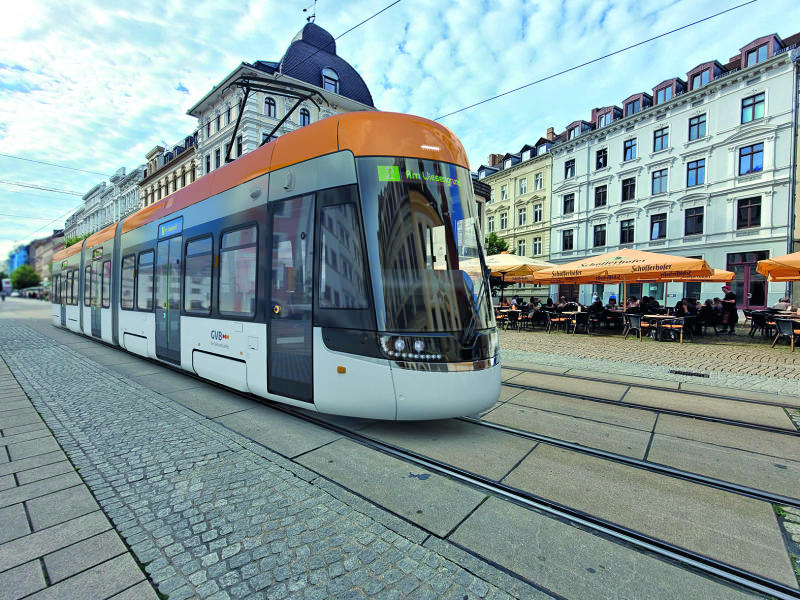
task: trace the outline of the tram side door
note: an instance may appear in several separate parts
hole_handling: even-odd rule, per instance
[[[63,271],[59,279],[60,292],[60,321],[62,327],[66,327],[66,304],[69,298],[68,294],[71,292],[71,281],[73,276],[67,271]]]
[[[155,269],[155,307],[156,321],[155,325],[156,347],[156,355],[160,358],[178,363],[180,362],[180,319],[181,297],[181,255],[182,235],[158,242]]]
[[[309,195],[286,200],[269,203],[269,229],[272,233],[270,300],[268,307],[268,389],[272,393],[309,402],[313,402],[312,322],[314,226],[314,195]]]
[[[101,322],[100,295],[101,261],[96,259],[92,261],[91,276],[91,328],[92,336],[97,337],[101,337]]]

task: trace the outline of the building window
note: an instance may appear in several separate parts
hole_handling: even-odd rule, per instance
[[[622,202],[631,201],[635,199],[635,178],[629,178],[622,181]]]
[[[710,78],[710,71],[711,70],[707,69],[697,74],[692,77],[692,89],[696,89],[708,83]]]
[[[526,208],[519,208],[518,211],[518,225],[519,227],[527,225],[526,224],[527,216],[527,212]]]
[[[310,115],[309,111],[305,108],[303,108],[300,112],[300,123],[299,121],[300,126],[305,126],[310,124]]]
[[[508,193],[507,184],[505,185],[501,185],[500,192],[500,201],[504,201],[508,199]]]
[[[706,115],[703,114],[689,119],[689,140],[692,140],[705,137],[706,133]]]
[[[574,194],[566,194],[563,199],[563,214],[569,214],[574,212]]]
[[[741,115],[741,123],[744,124],[764,117],[765,93],[763,92],[756,95],[745,98],[742,102]]]
[[[508,220],[506,211],[500,214],[500,229],[503,230],[507,229],[508,225]]]
[[[634,221],[635,220],[631,219],[620,221],[620,244],[629,244],[634,242]]]
[[[763,171],[763,153],[764,143],[759,143],[750,146],[742,147],[739,153],[739,175],[743,175],[755,172]]]
[[[665,88],[656,91],[656,103],[659,104],[664,102],[672,98],[672,86]]]
[[[510,159],[506,159],[504,163],[504,168],[510,168],[512,165],[512,160]]]
[[[265,100],[265,106],[264,110],[267,117],[276,118],[276,103],[274,99],[268,96]]]
[[[700,185],[704,183],[705,165],[705,159],[700,159],[688,163],[687,168],[687,187],[691,187],[696,185]]]
[[[215,131],[218,132],[220,131],[221,127],[221,116],[222,115],[218,114],[216,116],[216,127]]]
[[[601,247],[606,245],[606,224],[594,225],[593,247]]]
[[[542,254],[542,242],[540,237],[535,237],[532,241],[532,256],[536,256]]]
[[[595,208],[607,205],[607,186],[604,185],[595,187],[595,199],[594,204]]]
[[[181,188],[185,187],[186,185],[186,175],[187,175],[186,171],[183,171],[181,175]]]
[[[207,139],[211,136],[210,131],[211,124],[209,120],[206,124],[206,137]]]
[[[495,197],[494,188],[491,188],[490,190],[490,194],[489,203],[493,203],[495,201]]]
[[[236,147],[237,149],[237,157],[241,157],[243,150],[243,138],[241,135],[237,137]]]
[[[228,232],[222,235],[219,262],[219,310],[221,314],[252,316],[255,314],[256,300],[257,254],[257,231],[255,225],[246,228]]]
[[[759,196],[752,198],[747,198],[739,200],[737,206],[737,229],[760,227],[761,207],[761,200]]]
[[[322,85],[323,89],[336,93],[339,93],[339,81],[338,74],[333,70],[329,68],[323,68],[322,71]]]
[[[568,133],[568,139],[571,140],[577,137],[578,131],[578,126],[571,128]]]
[[[598,127],[601,127],[606,126],[610,124],[612,120],[612,115],[610,111],[599,116],[598,121]]]
[[[225,119],[225,124],[226,126],[230,124],[231,114],[231,109],[229,106],[226,108]]]
[[[570,159],[565,162],[565,168],[564,175],[565,179],[570,178],[575,176],[575,159]]]
[[[632,115],[640,111],[640,100],[637,99],[627,103],[625,106],[625,115],[628,116]]]
[[[540,204],[536,204],[533,208],[533,222],[536,223],[541,222],[543,213],[542,212],[542,205]]]
[[[519,180],[519,194],[523,194],[527,193],[527,178],[523,178]]]
[[[527,150],[525,150],[522,154],[521,160],[524,161],[526,161],[530,159],[531,157],[531,150],[529,149]]]
[[[215,168],[219,168],[221,163],[221,153],[220,149],[216,149],[215,152]]]
[[[206,155],[205,164],[205,169],[206,173],[210,172],[211,168],[211,157],[210,155]]]
[[[659,214],[651,215],[651,225],[650,240],[666,239],[666,227],[667,217],[666,213],[661,213]]]
[[[636,138],[635,138],[624,141],[624,147],[623,160],[626,161],[636,158]]]
[[[600,169],[607,166],[607,149],[603,148],[596,152],[596,169]]]
[[[562,250],[564,251],[573,250],[573,230],[566,230],[562,232]]]
[[[667,149],[668,145],[668,128],[664,127],[654,131],[653,138],[653,151],[655,152]]]
[[[543,186],[543,174],[541,173],[537,173],[534,177],[534,186],[535,190],[541,190]]]
[[[703,234],[703,229],[704,207],[689,208],[685,212],[685,236]]]
[[[652,189],[651,193],[655,195],[656,194],[663,193],[667,191],[667,179],[668,169],[661,169],[652,173]]]
[[[526,244],[525,240],[518,240],[517,247],[517,255],[522,257],[525,256],[526,252]]]
[[[494,216],[489,216],[491,217],[487,217],[487,231],[490,233],[494,232]]]
[[[746,67],[754,65],[763,61],[767,58],[767,43],[757,48],[747,52],[746,57]]]

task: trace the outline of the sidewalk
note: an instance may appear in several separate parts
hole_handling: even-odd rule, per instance
[[[107,598],[139,600],[158,599],[138,565],[117,534],[56,440],[40,417],[4,362],[0,362],[0,600],[23,598],[44,599]]]

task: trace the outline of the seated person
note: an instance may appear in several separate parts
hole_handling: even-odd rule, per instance
[[[542,306],[540,301],[539,301],[538,297],[530,297],[530,306],[535,309],[541,309]]]
[[[777,302],[772,306],[773,309],[783,311],[791,309],[790,299],[787,297],[783,297]]]
[[[551,310],[551,311],[555,309],[555,306],[553,302],[552,298],[548,297],[544,306],[543,307],[544,310]]]
[[[605,308],[602,302],[599,298],[588,307],[587,311],[590,316],[603,316],[605,312]]]
[[[616,297],[612,295],[609,299],[609,301],[605,308],[609,310],[615,310],[619,308],[616,301]]]
[[[505,298],[503,298],[500,303],[500,306],[504,308],[508,308],[510,305],[509,306],[509,301]]]
[[[558,308],[563,310],[564,308],[567,304],[565,297],[561,296],[559,302],[557,306]]]

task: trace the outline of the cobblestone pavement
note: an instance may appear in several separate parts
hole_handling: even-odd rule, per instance
[[[770,342],[762,338],[753,339],[746,335],[746,329],[739,329],[739,335],[730,338],[710,336],[683,343],[660,342],[647,338],[641,341],[632,336],[625,340],[619,333],[581,334],[574,335],[561,332],[547,333],[540,328],[533,331],[500,330],[500,342],[502,357],[545,365],[655,378],[732,388],[795,395],[800,395],[800,350],[792,353],[786,344],[770,348]],[[697,372],[708,374],[708,379],[669,373],[669,369]]]
[[[418,529],[366,503],[342,502],[334,485],[299,466],[152,391],[139,387],[77,352],[12,321],[0,319],[0,353],[109,518],[155,584],[168,599],[293,598],[473,598],[546,597],[543,593],[468,555],[456,565],[450,545],[438,539],[426,544]]]

